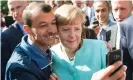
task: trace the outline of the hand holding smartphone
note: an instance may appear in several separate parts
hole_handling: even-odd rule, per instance
[[[113,64],[118,61],[122,61],[123,54],[122,53],[121,49],[117,49],[119,50],[115,50],[108,52],[108,54],[106,56],[106,66],[112,65]],[[110,76],[112,75],[120,69],[122,65],[114,71]]]

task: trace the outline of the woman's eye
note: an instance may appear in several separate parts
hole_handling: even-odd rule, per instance
[[[68,31],[70,29],[63,29],[63,31]]]
[[[76,28],[75,30],[81,30],[77,28]]]

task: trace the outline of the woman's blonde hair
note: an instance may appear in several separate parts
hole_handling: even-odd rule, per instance
[[[67,25],[68,24],[72,24],[74,20],[75,21],[77,18],[81,18],[82,20],[81,24],[82,22],[83,26],[85,22],[85,15],[82,11],[82,10],[72,5],[68,4],[65,4],[63,5],[56,10],[54,14],[55,14],[57,21],[57,26]]]

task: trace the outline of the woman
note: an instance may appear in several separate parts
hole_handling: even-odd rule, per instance
[[[59,77],[59,80],[91,80],[92,74],[103,68],[105,68],[105,56],[107,52],[106,44],[102,41],[98,40],[87,39],[83,39],[81,38],[83,26],[85,21],[85,16],[80,9],[75,7],[71,5],[63,5],[56,10],[55,13],[57,20],[57,25],[58,33],[60,41],[59,43],[55,45],[51,48],[53,56],[53,60],[52,69],[55,74]]]

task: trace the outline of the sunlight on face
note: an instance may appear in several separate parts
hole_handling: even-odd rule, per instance
[[[108,7],[106,3],[107,2],[96,2],[94,7],[95,9],[95,15],[97,19],[99,22],[100,23],[106,23],[108,20],[109,12],[110,12]]]
[[[117,22],[120,22],[124,20],[130,16],[132,11],[132,6],[131,1],[113,1],[111,2],[112,6],[112,11],[114,15],[114,19],[115,18]]]
[[[26,7],[28,4],[28,2],[27,1],[23,1],[19,0],[21,1],[17,0],[19,1],[15,0],[9,0],[8,3],[8,7],[11,14],[14,20],[18,21],[19,23],[23,23],[22,15],[23,11]]]

